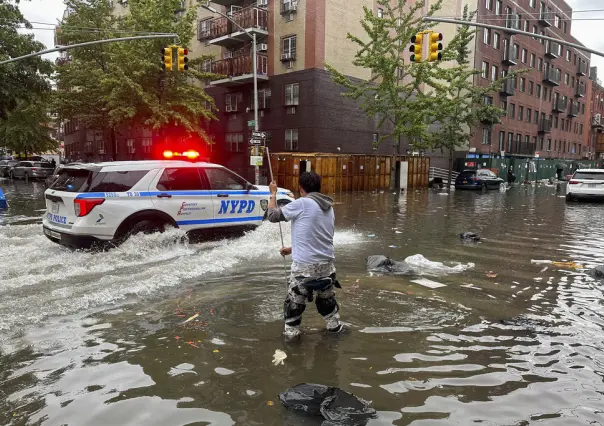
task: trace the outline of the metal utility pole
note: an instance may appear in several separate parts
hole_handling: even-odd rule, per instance
[[[237,22],[227,15],[210,6],[209,4],[209,0],[198,0],[201,7],[211,12],[219,15],[225,18],[250,37],[252,41],[252,65],[254,93],[254,131],[259,132],[258,109],[258,90],[257,67],[257,55],[256,34],[250,32],[237,23]],[[258,185],[260,180],[260,170],[258,165],[255,165],[255,184]]]
[[[125,41],[160,38],[173,38],[178,39],[178,35],[170,33],[153,34],[140,36],[123,37],[119,38],[105,39],[63,46],[58,46],[52,49],[49,49],[2,61],[0,61],[0,65],[1,65],[13,62],[54,52],[63,51],[75,48],[88,46],[108,43]]]
[[[522,35],[545,40],[551,41],[586,52],[594,54],[598,56],[604,57],[604,53],[578,44],[568,42],[564,40],[538,34],[494,25],[456,19],[432,17],[423,17],[422,20],[428,22],[437,22],[471,26],[505,31],[511,34]]]

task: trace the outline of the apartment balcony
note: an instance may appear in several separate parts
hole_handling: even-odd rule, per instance
[[[561,46],[559,43],[547,40],[545,42],[545,56],[551,58],[559,58],[561,54]]]
[[[538,132],[541,133],[549,133],[551,132],[552,124],[551,120],[547,119],[540,119],[539,121],[538,128]]]
[[[518,50],[514,47],[514,45],[510,39],[510,41],[507,47],[503,47],[502,63],[506,65],[510,65],[513,66],[517,65],[518,61],[518,54],[519,54]]]
[[[543,74],[543,83],[548,84],[554,86],[559,86],[560,84],[560,73],[556,70],[553,68],[546,68]]]
[[[511,150],[505,153],[513,156],[534,157],[536,147],[534,143],[530,143],[514,141],[511,147]]]
[[[591,123],[591,127],[597,130],[600,129],[600,130],[604,128],[604,118],[598,113],[596,113],[592,118]]]
[[[223,77],[209,83],[213,86],[219,86],[226,87],[252,83],[254,78],[251,55],[236,56],[238,57],[229,58],[212,62],[211,67],[212,73],[219,75]],[[264,81],[268,80],[268,56],[257,54],[257,66],[256,73],[258,81]]]
[[[505,27],[509,29],[517,30],[521,30],[520,15],[516,14],[512,14],[511,16],[507,16],[505,22]]]
[[[571,101],[569,105],[568,112],[568,117],[577,117],[579,112],[579,103],[577,102]]]
[[[576,90],[575,96],[579,98],[581,98],[585,97],[586,92],[586,88],[584,84],[578,84]]]
[[[543,11],[543,10],[539,12],[539,17],[538,21],[540,25],[544,27],[548,27],[552,26],[553,16],[552,12],[548,11]]]
[[[558,113],[562,113],[566,111],[568,105],[568,101],[566,99],[562,98],[558,98],[553,101],[552,110],[552,112]]]
[[[241,0],[212,0],[211,3],[215,5],[227,6],[228,7],[235,5],[235,6],[240,5],[244,2]]]
[[[514,82],[512,79],[508,79],[504,81],[500,90],[500,95],[503,96],[513,96],[515,93]]]
[[[577,69],[577,71],[576,75],[581,76],[586,76],[587,74],[588,69],[587,64],[585,61],[581,60],[578,64]]]
[[[267,10],[253,6],[233,12],[231,18],[240,26],[247,31],[243,31],[237,26],[224,17],[220,17],[212,19],[209,24],[209,29],[199,33],[200,40],[206,39],[208,44],[222,46],[228,48],[233,48],[242,44],[250,42],[250,36],[247,34],[256,33],[258,37],[268,35],[268,14]]]

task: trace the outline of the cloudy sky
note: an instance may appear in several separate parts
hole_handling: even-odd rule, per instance
[[[580,11],[599,9],[604,9],[604,0],[566,0],[575,12],[573,16],[572,34],[589,48],[604,52],[604,37],[596,36],[604,23],[604,11],[592,11],[581,13]],[[47,28],[47,30],[41,29],[33,30],[36,38],[50,48],[54,47],[54,34],[51,26],[42,24],[54,24],[62,16],[64,9],[63,0],[32,0],[30,1],[22,1],[20,7],[25,17],[37,28]],[[604,58],[592,55],[592,65],[599,67],[601,80],[604,75]],[[57,55],[49,55],[51,59]]]

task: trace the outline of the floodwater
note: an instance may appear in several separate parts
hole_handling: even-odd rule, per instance
[[[604,424],[604,283],[587,277],[584,269],[604,262],[604,204],[565,204],[563,189],[555,186],[515,187],[506,192],[437,194],[427,191],[398,194],[352,194],[336,197],[338,275],[344,287],[338,294],[343,319],[349,324],[350,333],[336,337],[323,335],[322,321],[311,304],[303,319],[304,336],[299,343],[285,344],[280,336],[282,300],[285,289],[278,225],[268,223],[242,237],[210,242],[186,243],[178,231],[134,238],[116,250],[95,254],[69,251],[45,239],[40,230],[43,184],[1,183],[12,209],[0,216],[0,425],[319,425],[322,421],[287,412],[278,401],[278,393],[303,381],[337,386],[371,402],[380,415],[368,425],[582,425]],[[462,273],[416,277],[380,276],[366,272],[363,259],[372,254],[384,254],[399,260],[420,253],[430,261],[472,263],[476,266]],[[462,243],[457,234],[466,231],[476,232],[485,239],[477,244]],[[575,261],[584,268],[535,263],[530,260]],[[284,365],[274,366],[271,359],[278,348],[287,353]],[[425,287],[417,278],[446,285],[438,288]]]

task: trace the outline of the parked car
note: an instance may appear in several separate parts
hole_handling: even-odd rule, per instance
[[[465,170],[458,175],[455,182],[455,188],[459,189],[486,190],[491,189],[498,189],[506,182],[490,170],[488,169],[480,169],[476,170]]]
[[[11,178],[22,179],[35,179],[46,178],[52,174],[53,170],[51,163],[45,162],[21,161],[11,169],[9,173]]]
[[[566,187],[566,201],[572,201],[582,199],[604,199],[604,169],[579,169],[573,174]]]
[[[59,176],[60,175],[62,170],[66,167],[68,167],[82,164],[83,163],[74,162],[73,163],[65,164],[60,164],[56,167],[51,175],[47,178],[46,177],[45,183],[47,187],[50,187]]]
[[[13,167],[19,163],[19,161],[13,160],[3,160],[1,161],[0,162],[0,177],[10,177],[10,172]]]

